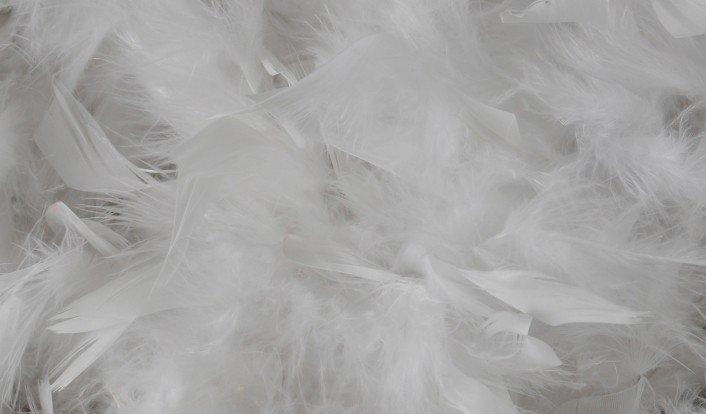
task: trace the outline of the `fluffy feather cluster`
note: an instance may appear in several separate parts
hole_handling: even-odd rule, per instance
[[[706,412],[700,398],[706,364],[706,280],[706,3],[700,0],[366,0],[5,0],[0,7],[0,408],[1,413],[498,413],[614,414]]]

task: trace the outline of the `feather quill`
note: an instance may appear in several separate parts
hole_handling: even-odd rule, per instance
[[[112,346],[127,328],[129,323],[117,325],[89,333],[88,335],[69,357],[55,369],[52,373],[56,378],[51,384],[50,388],[52,392],[60,391],[66,387],[92,364],[111,346]],[[73,359],[69,358],[75,356]]]
[[[52,393],[51,386],[47,378],[43,378],[38,385],[38,390],[40,406],[43,414],[52,414],[54,413],[52,397]]]

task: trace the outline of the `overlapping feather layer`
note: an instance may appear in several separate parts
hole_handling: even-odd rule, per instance
[[[249,0],[10,1],[0,4],[0,412],[213,413],[700,413],[706,353],[704,303],[706,164],[704,97],[706,90],[706,4],[699,0],[563,0],[521,1],[455,0],[267,1]]]

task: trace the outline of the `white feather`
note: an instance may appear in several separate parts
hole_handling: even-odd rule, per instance
[[[706,365],[704,254],[706,187],[706,53],[701,0],[501,0],[356,0],[200,0],[0,0],[0,407],[7,412],[212,413],[621,413],[660,411],[670,414],[699,412]]]
[[[499,364],[508,364],[519,370],[544,370],[554,368],[563,364],[552,348],[544,342],[529,335],[531,319],[528,315],[518,314],[503,311],[491,315],[484,324],[484,332],[497,340],[497,346],[507,339],[502,336],[509,336],[511,353],[498,358],[493,358],[493,362]]]
[[[52,414],[54,413],[52,397],[52,393],[50,384],[47,378],[43,378],[38,385],[38,389],[40,405],[43,414]]]
[[[647,381],[644,377],[640,377],[635,384],[615,393],[604,395],[585,397],[563,403],[554,410],[554,414],[588,414],[606,412],[604,413],[627,414],[637,414],[641,412],[640,405]]]
[[[702,0],[651,0],[652,6],[659,20],[667,31],[673,36],[677,38],[696,36],[706,34],[706,3]]]
[[[125,192],[143,189],[152,183],[152,179],[142,170],[132,164],[116,150],[98,124],[83,106],[61,84],[53,84],[53,101],[45,114],[34,136],[34,140],[48,161],[69,187],[84,191],[95,192]]]
[[[399,275],[382,269],[377,269],[367,264],[357,264],[354,256],[349,254],[345,256],[341,254],[311,251],[311,247],[307,248],[303,240],[297,236],[291,235],[286,237],[283,243],[283,253],[289,259],[297,263],[311,268],[350,275],[366,280],[382,283],[398,281],[404,281]]]
[[[66,360],[60,365],[50,375],[56,377],[51,384],[50,388],[52,392],[61,391],[73,381],[102,355],[122,334],[129,325],[129,323],[118,325],[92,332],[88,335]]]
[[[112,256],[118,254],[121,247],[125,247],[128,243],[123,237],[100,223],[93,221],[80,219],[67,205],[60,201],[49,206],[45,213],[45,217],[56,233],[61,233],[65,229],[75,232],[85,238],[88,243],[101,254],[105,256]]]
[[[551,23],[574,22],[590,24],[605,24],[607,19],[610,4],[610,0],[535,0],[523,10],[508,10],[501,15],[501,19],[503,23]]]
[[[54,316],[52,320],[64,320],[50,326],[49,329],[59,334],[78,333],[86,333],[80,344],[74,350],[71,355],[55,368],[51,376],[56,377],[52,383],[52,390],[57,391],[66,387],[103,354],[137,318],[154,313],[178,307],[178,300],[163,290],[153,291],[154,279],[144,273],[124,275],[85,295],[68,305],[64,311]]]
[[[456,280],[466,280],[491,295],[513,307],[549,325],[556,326],[571,323],[589,323],[633,324],[643,322],[650,313],[637,311],[610,302],[584,289],[564,283],[540,273],[515,270],[479,271],[461,269],[431,256],[425,256],[422,267],[425,274],[437,273]]]

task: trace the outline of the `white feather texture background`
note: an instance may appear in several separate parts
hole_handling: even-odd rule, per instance
[[[571,414],[706,413],[706,139],[706,0],[5,0],[0,2],[0,413],[388,413]]]

